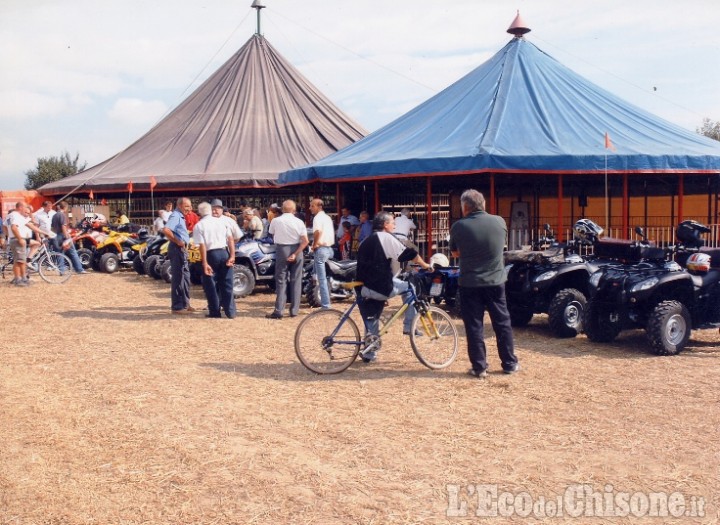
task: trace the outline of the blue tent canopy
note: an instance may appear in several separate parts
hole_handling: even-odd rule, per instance
[[[565,174],[621,173],[720,173],[720,143],[672,124],[620,99],[576,74],[523,38],[515,37],[492,58],[441,92],[394,121],[359,141],[314,163],[281,173],[279,184],[374,179],[378,177],[432,176],[480,173]],[[604,141],[606,132],[616,149],[607,149]]]

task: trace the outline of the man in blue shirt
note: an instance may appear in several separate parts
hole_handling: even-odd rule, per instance
[[[188,230],[186,225],[185,216],[193,210],[189,198],[180,197],[177,201],[176,208],[171,214],[163,230],[166,237],[170,242],[168,250],[168,256],[171,266],[171,313],[180,315],[192,313],[195,309],[190,306],[190,276],[187,249],[187,244],[190,239]]]

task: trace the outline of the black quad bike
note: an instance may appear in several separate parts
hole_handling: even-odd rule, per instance
[[[678,245],[666,250],[653,246],[645,240],[642,228],[635,231],[643,240],[634,244],[633,248],[641,258],[640,262],[605,265],[590,277],[590,294],[584,317],[585,334],[592,342],[610,342],[624,329],[644,328],[652,350],[656,355],[676,355],[686,347],[692,330],[720,326],[720,249],[705,248],[699,234],[710,232],[707,227],[694,221],[683,221],[676,230]]]
[[[530,250],[515,250],[504,253],[507,274],[506,297],[512,325],[516,327],[527,326],[534,314],[547,313],[550,328],[554,336],[562,338],[574,337],[583,330],[583,319],[590,275],[601,266],[609,263],[613,259],[591,255],[580,255],[591,246],[595,247],[600,243],[612,242],[607,239],[597,239],[603,230],[590,219],[580,219],[574,226],[574,237],[572,242],[565,244],[557,243],[549,225],[545,225],[545,233]]]

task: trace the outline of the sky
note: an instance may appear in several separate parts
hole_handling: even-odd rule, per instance
[[[435,0],[263,0],[267,7],[261,11],[261,31],[271,44],[339,108],[372,132],[422,103],[490,58],[512,38],[506,31],[518,11],[532,31],[525,38],[580,75],[620,97],[660,117],[693,131],[707,118],[720,122],[720,3],[716,0],[514,0],[454,0],[446,3]],[[145,134],[226,61],[255,33],[257,19],[249,0],[0,0],[0,179],[0,190],[23,189],[26,171],[36,168],[38,158],[62,155],[66,151],[90,167],[118,153]]]

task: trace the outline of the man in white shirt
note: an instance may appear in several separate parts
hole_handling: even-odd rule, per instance
[[[57,213],[53,209],[53,204],[49,201],[44,201],[41,207],[33,216],[35,222],[40,230],[44,232],[50,232],[51,230],[52,217]]]
[[[313,233],[313,238],[312,249],[314,253],[313,265],[320,292],[321,306],[324,309],[329,309],[331,305],[326,273],[326,261],[332,257],[333,253],[332,247],[335,240],[335,235],[334,226],[332,220],[323,210],[323,201],[318,198],[311,200],[310,207],[310,211],[314,216],[312,229]]]
[[[40,244],[38,241],[32,238],[34,232],[41,233],[38,227],[33,224],[30,214],[30,207],[23,201],[17,203],[15,209],[9,215],[7,221],[9,245],[14,260],[13,267],[13,277],[11,284],[18,286],[26,286],[30,283],[27,277],[27,262],[32,258],[39,248]]]
[[[160,211],[160,216],[164,222],[166,224],[173,210],[173,201],[169,201],[165,203],[164,209]]]
[[[161,234],[166,222],[163,218],[166,210],[157,210],[155,219],[153,223],[153,232],[157,235]]]
[[[225,213],[225,209],[221,200],[219,199],[215,199],[211,202],[212,212],[213,216],[222,220],[229,229],[235,242],[237,242],[244,237],[244,233],[238,224],[236,220],[234,220],[230,214]]]
[[[296,206],[294,200],[285,200],[282,205],[282,214],[271,221],[268,232],[273,238],[276,248],[275,274],[276,294],[275,310],[265,317],[272,319],[282,319],[288,297],[290,301],[290,317],[298,316],[302,293],[303,251],[309,243],[306,225],[295,216]]]
[[[409,217],[410,213],[410,209],[404,207],[397,218],[395,218],[395,230],[394,235],[402,241],[413,241],[413,230],[417,227]]]
[[[232,233],[224,220],[212,215],[212,206],[208,203],[203,201],[198,207],[198,212],[202,218],[195,226],[193,230],[193,242],[200,246],[201,259],[203,267],[202,285],[208,302],[208,318],[221,318],[221,307],[225,311],[225,315],[232,320],[236,314],[233,292],[233,267],[235,259],[235,245]]]

